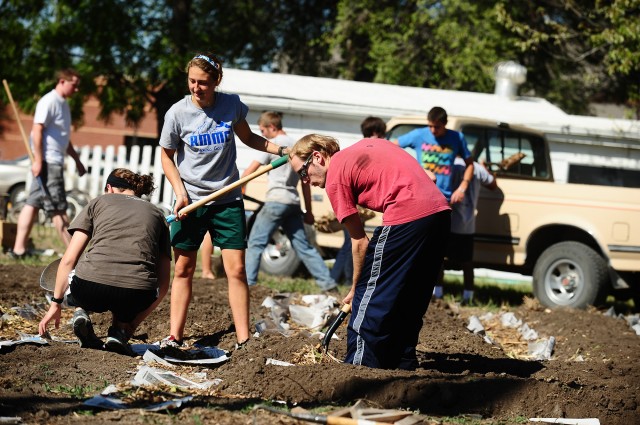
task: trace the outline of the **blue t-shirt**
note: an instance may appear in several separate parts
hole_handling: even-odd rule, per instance
[[[452,174],[455,158],[459,156],[464,159],[468,159],[471,155],[464,137],[462,133],[452,130],[447,129],[445,134],[439,138],[435,138],[428,127],[416,129],[399,137],[397,142],[402,148],[411,147],[416,151],[416,158],[422,165],[424,169],[429,170],[435,174],[437,179],[436,184],[444,196],[449,200],[453,191],[452,182]]]

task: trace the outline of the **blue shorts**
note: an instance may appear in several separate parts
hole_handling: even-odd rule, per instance
[[[344,362],[378,368],[412,370],[418,366],[415,350],[419,334],[443,260],[450,230],[450,211],[446,210],[402,225],[383,226],[376,228],[368,246],[362,271],[356,285],[347,335],[347,354]]]

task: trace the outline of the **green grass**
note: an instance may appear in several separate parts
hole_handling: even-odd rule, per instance
[[[258,281],[260,285],[266,286],[278,292],[295,292],[303,294],[316,294],[322,291],[320,289],[315,283],[313,279],[301,277],[287,277],[273,276],[262,273],[260,273]],[[342,285],[338,287],[339,294],[345,296],[351,287]]]
[[[100,391],[106,387],[99,388],[91,385],[83,386],[78,385],[72,386],[63,385],[53,386],[45,382],[43,385],[46,392],[58,394],[67,394],[73,398],[82,399],[86,398],[89,394],[93,394]]]
[[[476,277],[475,281],[474,304],[489,309],[498,309],[504,306],[517,306],[521,305],[525,296],[534,298],[531,283],[509,282],[480,277]],[[268,287],[278,292],[294,292],[304,294],[316,294],[321,292],[313,280],[305,276],[285,277],[272,276],[261,273],[259,279],[260,284]],[[65,248],[55,229],[51,226],[35,225],[30,236],[32,247],[38,250],[53,249],[57,254],[62,255]],[[463,295],[462,277],[459,275],[445,274],[444,286],[445,300],[450,301],[460,301]],[[623,313],[634,310],[633,301],[621,300],[609,295],[605,307],[613,306],[617,312]],[[26,265],[45,266],[55,259],[57,255],[51,257],[43,256],[30,257],[20,261]],[[342,285],[338,287],[339,297],[344,297],[349,291],[349,286]],[[6,255],[0,255],[0,263],[15,263],[15,260],[11,259]],[[196,276],[201,275],[199,266]]]
[[[54,227],[35,224],[30,235],[30,241],[29,245],[32,250],[43,251],[48,249],[52,249],[61,256],[65,250],[65,246]],[[27,265],[40,266],[46,265],[58,258],[58,254],[51,256],[40,256],[28,257],[19,261],[23,264]],[[6,253],[0,256],[0,263],[15,263],[15,260],[11,259]]]
[[[517,306],[521,305],[525,296],[533,298],[532,284],[528,283],[505,283],[501,281],[487,278],[475,278],[474,302],[477,306],[484,307],[488,309],[498,309],[503,306]],[[452,301],[456,300],[461,301],[463,290],[462,276],[445,274],[443,286],[445,300]]]

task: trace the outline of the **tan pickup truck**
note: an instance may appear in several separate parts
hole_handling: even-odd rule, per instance
[[[485,161],[498,178],[498,190],[481,189],[477,212],[474,261],[477,267],[532,275],[534,295],[548,307],[566,306],[580,308],[599,303],[615,290],[622,297],[633,297],[636,305],[640,305],[640,190],[635,188],[558,183],[554,183],[548,144],[543,135],[535,130],[472,118],[449,117],[448,128],[463,132],[475,159]],[[298,267],[299,262],[286,237],[277,232],[263,256],[262,269],[270,273],[288,275]],[[407,132],[427,124],[425,116],[406,116],[391,119],[387,124],[387,139],[394,139]],[[328,258],[342,245],[342,231],[333,233],[316,233],[317,242]],[[324,190],[312,188],[313,210],[317,221],[332,210]],[[263,200],[264,183],[251,183],[248,194]],[[364,224],[370,233],[381,221],[379,214]]]
[[[474,262],[477,266],[497,270],[516,272],[532,276],[534,293],[541,303],[549,307],[566,306],[581,308],[599,303],[616,288],[618,295],[634,298],[636,305],[640,303],[640,190],[636,188],[554,183],[548,144],[542,134],[526,128],[462,117],[449,117],[448,128],[463,131],[474,159],[486,162],[498,178],[498,190],[490,191],[483,188],[480,193],[476,222]],[[394,118],[387,124],[388,138],[393,139],[413,129],[427,124],[424,116]]]

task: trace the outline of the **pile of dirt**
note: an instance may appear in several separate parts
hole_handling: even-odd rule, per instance
[[[99,350],[80,349],[76,343],[55,342],[45,346],[22,344],[0,353],[0,417],[21,417],[24,423],[143,423],[292,424],[301,422],[265,411],[253,412],[250,407],[263,402],[278,402],[310,409],[322,408],[324,412],[364,400],[373,406],[386,409],[408,409],[428,418],[423,423],[452,423],[446,417],[466,415],[477,424],[499,423],[506,424],[524,423],[524,418],[541,417],[596,418],[608,425],[637,423],[640,412],[640,369],[638,359],[640,337],[622,320],[605,316],[602,311],[542,310],[531,302],[513,310],[514,315],[535,330],[541,338],[554,337],[556,342],[551,360],[540,361],[523,359],[526,343],[514,332],[492,324],[486,326],[486,334],[501,345],[487,343],[482,337],[467,330],[470,316],[482,317],[485,311],[434,303],[427,312],[418,345],[420,368],[414,372],[370,369],[337,363],[324,356],[316,349],[320,341],[301,331],[287,337],[274,333],[255,338],[238,350],[233,350],[235,339],[228,305],[226,280],[205,281],[196,279],[187,324],[188,342],[202,341],[230,351],[230,359],[216,367],[191,369],[205,373],[208,379],[221,379],[222,383],[206,391],[200,391],[181,409],[170,413],[151,413],[136,409],[117,411],[92,410],[81,403],[110,384],[123,384],[131,380],[142,360]],[[0,331],[0,339],[17,339],[17,332],[36,333],[39,317],[29,317],[28,310],[39,316],[47,306],[37,280],[43,268],[20,265],[0,265],[0,308],[4,317]],[[168,334],[169,302],[168,297],[140,328],[136,337],[147,342],[156,342]],[[252,322],[257,322],[270,312],[260,305],[267,296],[274,295],[269,289],[258,286],[251,293]],[[97,336],[104,337],[110,321],[108,314],[92,314]],[[345,354],[345,341],[331,342],[331,353],[339,359]],[[50,331],[53,336],[74,338],[67,321],[57,330]],[[266,363],[267,358],[294,363],[291,368]],[[18,317],[13,307],[21,307],[25,317]],[[342,327],[336,334],[343,338],[345,331]]]

